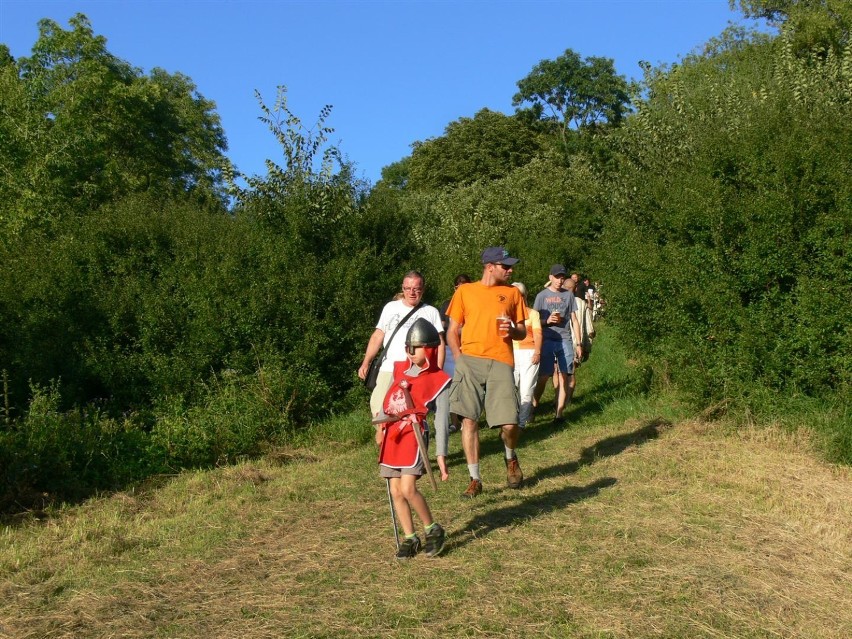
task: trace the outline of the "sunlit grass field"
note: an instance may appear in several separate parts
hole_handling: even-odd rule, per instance
[[[550,394],[524,435],[518,456],[527,480],[518,492],[507,489],[497,433],[483,432],[483,495],[470,502],[459,498],[468,481],[458,434],[451,437],[450,478],[434,493],[424,480],[420,486],[449,536],[446,552],[438,558],[397,562],[385,487],[378,475],[366,412],[342,416],[316,429],[289,448],[233,466],[155,479],[136,489],[6,524],[0,535],[0,637],[787,637],[848,639],[852,629],[852,469],[821,461],[808,430],[762,424],[744,426],[692,417],[675,396],[646,397],[629,362],[603,326],[591,359],[578,370],[578,389],[565,426],[553,427]]]

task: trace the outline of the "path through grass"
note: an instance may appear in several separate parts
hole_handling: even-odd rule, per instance
[[[547,405],[525,436],[519,456],[527,481],[521,491],[506,490],[500,443],[494,432],[483,436],[483,496],[469,503],[459,498],[468,481],[457,434],[451,441],[451,478],[434,494],[424,480],[421,487],[450,536],[444,556],[397,563],[384,485],[378,478],[372,444],[315,444],[237,466],[180,475],[139,491],[109,496],[32,521],[4,527],[0,536],[0,637],[620,637],[788,637],[849,639],[852,627],[852,471],[824,463],[809,452],[806,437],[770,428],[734,431],[723,424],[685,420],[673,402],[654,403],[637,395],[629,370],[603,334],[593,359],[579,371],[580,387],[566,427],[555,429],[547,417]]]

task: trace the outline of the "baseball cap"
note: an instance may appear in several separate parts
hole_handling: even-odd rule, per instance
[[[503,247],[498,246],[494,247],[487,247],[482,253],[482,264],[495,263],[501,263],[510,266],[515,264],[520,261],[518,258],[510,257],[508,251]]]
[[[566,270],[564,266],[560,264],[554,264],[550,270],[550,275],[556,276],[559,275],[566,275]]]

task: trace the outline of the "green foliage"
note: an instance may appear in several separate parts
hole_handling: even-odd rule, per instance
[[[794,50],[798,53],[806,56],[815,53],[823,55],[831,50],[835,54],[840,54],[850,41],[850,29],[852,29],[852,4],[846,0],[728,0],[731,7],[738,5],[745,16],[765,19],[774,25],[780,26],[790,40]]]
[[[611,185],[611,209],[597,262],[605,280],[612,317],[623,327],[625,337],[663,374],[693,391],[703,401],[725,397],[748,397],[762,389],[815,396],[849,392],[852,345],[848,299],[852,296],[852,271],[847,250],[852,221],[850,95],[849,55],[798,57],[789,39],[749,41],[730,33],[705,56],[693,56],[673,70],[649,77],[649,96],[618,138],[627,163]]]
[[[104,208],[84,218],[71,218],[54,226],[53,233],[30,230],[2,248],[2,307],[6,321],[0,329],[0,353],[9,367],[18,406],[27,399],[20,386],[21,381],[63,379],[63,396],[68,403],[84,403],[98,397],[107,398],[121,410],[144,405],[160,393],[178,393],[260,337],[252,331],[252,311],[256,311],[241,280],[263,264],[256,251],[251,251],[251,233],[226,216],[199,211],[194,205],[138,196]]]
[[[377,186],[381,185],[382,187],[400,189],[408,185],[411,158],[408,156],[383,168],[381,172],[381,179]]]
[[[30,56],[13,62],[6,49],[0,55],[0,182],[0,198],[4,203],[0,226],[5,234],[14,233],[29,225],[46,223],[61,214],[85,214],[104,203],[134,192],[190,193],[202,202],[223,206],[219,172],[227,144],[212,102],[201,97],[188,77],[155,69],[148,76],[107,52],[105,38],[93,34],[88,18],[79,13],[70,20],[71,29],[66,31],[50,19],[39,22],[40,34]]]
[[[541,144],[536,133],[519,119],[482,108],[473,118],[462,118],[448,125],[443,136],[413,145],[413,153],[404,165],[406,176],[405,184],[408,188],[420,190],[437,190],[450,186],[461,186],[480,180],[493,180],[504,176],[529,162],[539,151]],[[389,177],[393,177],[393,172],[389,172]]]
[[[196,400],[191,404],[176,396],[159,401],[155,410],[156,418],[151,434],[151,445],[171,468],[187,468],[232,462],[242,456],[252,456],[263,452],[270,444],[284,443],[288,435],[295,431],[296,415],[311,414],[317,404],[322,405],[330,392],[330,385],[315,371],[302,372],[287,367],[283,361],[271,354],[252,374],[242,374],[232,369],[226,369],[203,386]]]
[[[564,143],[567,147],[569,129],[591,129],[600,124],[618,125],[629,110],[628,86],[624,77],[616,74],[612,59],[592,56],[583,59],[570,48],[554,60],[541,60],[528,75],[517,83],[519,91],[513,98],[513,105],[518,106],[524,103],[531,103],[534,117],[554,122]]]
[[[515,271],[515,280],[528,281],[530,290],[536,290],[538,282],[544,282],[550,265],[557,260],[573,267],[582,263],[600,229],[600,220],[595,203],[595,181],[591,179],[592,167],[578,159],[567,171],[558,154],[537,158],[503,178],[490,181],[480,181],[464,187],[433,193],[416,192],[399,195],[396,199],[399,215],[413,220],[412,238],[416,243],[421,266],[433,280],[437,276],[443,295],[450,294],[453,277],[463,271],[477,278],[481,271],[480,253],[485,246],[503,244],[523,259]]]
[[[247,178],[248,187],[231,187],[236,201],[233,215],[211,210],[191,197],[130,196],[104,205],[85,216],[59,214],[51,227],[27,226],[0,244],[0,362],[8,374],[12,431],[45,413],[35,429],[49,443],[29,451],[30,440],[16,435],[10,445],[22,459],[54,457],[51,467],[39,462],[31,474],[20,463],[7,479],[10,494],[34,490],[65,498],[110,485],[118,478],[139,478],[138,468],[163,469],[215,463],[255,453],[351,402],[354,371],[374,319],[374,308],[394,290],[399,273],[390,261],[406,250],[404,225],[375,206],[360,207],[360,187],[347,164],[333,165],[338,151],[324,148],[324,137],[330,130],[319,123],[319,138],[305,133],[291,116],[270,120],[289,160],[283,169],[271,162],[268,176]],[[84,423],[123,423],[128,419],[138,426],[134,456],[115,456],[97,476],[81,473],[73,437],[66,440],[51,435]],[[31,379],[37,388],[52,387],[51,411],[43,412],[39,395],[26,384]],[[80,478],[80,490],[67,491],[62,487],[68,473]],[[100,446],[116,445],[115,429],[104,433]],[[317,171],[313,160],[321,154],[326,159]]]
[[[308,130],[288,111],[285,90],[281,88],[274,110],[270,110],[261,105],[271,130],[282,145],[287,163],[283,168],[268,160],[268,174],[247,179],[249,188],[232,190],[236,198],[234,211],[237,219],[256,226],[275,246],[277,269],[267,274],[275,284],[277,305],[281,310],[280,323],[275,325],[282,338],[289,335],[287,355],[306,370],[319,370],[333,391],[326,407],[330,408],[350,387],[364,343],[375,320],[374,307],[395,289],[401,272],[395,257],[408,251],[398,220],[391,214],[362,205],[362,185],[354,180],[352,168],[334,147],[326,147],[326,136],[334,130],[324,125],[331,108],[323,109],[314,128]]]
[[[33,386],[30,406],[24,417],[0,431],[0,511],[15,508],[40,507],[58,497],[74,500],[86,496],[96,489],[114,489],[160,470],[147,455],[145,432],[131,420],[110,418],[95,406],[63,413],[58,385],[53,384],[47,387]]]

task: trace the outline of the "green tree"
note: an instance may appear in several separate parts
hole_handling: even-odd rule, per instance
[[[235,217],[260,226],[276,248],[276,267],[263,275],[273,282],[279,311],[274,324],[278,347],[297,374],[319,373],[332,390],[327,408],[338,402],[351,387],[353,372],[375,319],[374,310],[395,290],[402,272],[400,256],[409,254],[410,240],[403,220],[375,200],[363,205],[363,186],[354,177],[354,169],[327,139],[333,130],[327,123],[332,107],[323,108],[315,124],[309,128],[287,106],[286,88],[280,86],[275,104],[269,109],[258,94],[263,119],[281,146],[285,163],[267,160],[267,175],[247,177],[247,188],[232,187]]]
[[[852,345],[848,299],[852,294],[848,245],[852,221],[852,168],[851,55],[797,55],[791,32],[772,38],[728,31],[701,55],[688,56],[678,67],[649,73],[647,98],[613,138],[620,151],[620,170],[611,176],[609,212],[599,246],[598,269],[606,283],[611,318],[652,366],[704,402],[726,398],[744,401],[778,392],[829,398],[849,393]]]
[[[381,178],[380,182],[385,186],[390,188],[401,189],[405,188],[408,184],[411,158],[408,156],[381,169]]]
[[[795,50],[803,52],[817,50],[825,52],[831,50],[838,55],[850,41],[850,29],[852,29],[852,4],[847,0],[728,0],[732,9],[738,5],[746,17],[766,19],[769,23],[787,30],[792,37]]]
[[[469,184],[480,179],[492,180],[505,176],[513,170],[528,163],[540,149],[541,145],[538,135],[519,119],[483,108],[472,118],[461,118],[447,126],[443,136],[414,144],[410,159],[405,166],[407,170],[407,186],[414,189],[436,190],[449,186]]]
[[[523,259],[515,271],[515,278],[535,286],[546,279],[547,270],[556,260],[574,268],[583,264],[600,230],[601,216],[597,186],[600,182],[582,155],[566,169],[560,153],[552,152],[535,158],[502,178],[436,191],[417,191],[395,192],[394,205],[398,216],[412,221],[411,237],[416,243],[414,251],[418,264],[436,284],[441,297],[451,294],[451,279],[461,271],[475,276],[481,270],[480,253],[488,245],[506,245]]]
[[[224,204],[220,173],[227,143],[213,104],[200,95],[189,77],[154,69],[148,76],[108,52],[105,38],[95,35],[86,16],[77,13],[69,22],[71,29],[65,30],[51,19],[39,22],[39,36],[29,56],[13,62],[7,50],[0,52],[0,195],[5,205],[1,223],[7,231],[15,231],[35,220],[44,221],[67,211],[85,212],[134,192],[185,193],[217,205]]]
[[[629,109],[629,98],[627,80],[616,73],[612,59],[594,56],[583,59],[570,48],[554,60],[541,60],[527,76],[517,83],[519,91],[513,98],[513,106],[530,103],[534,117],[554,123],[559,132],[564,146],[568,147],[568,129],[588,129],[603,123],[615,125],[620,123]]]

